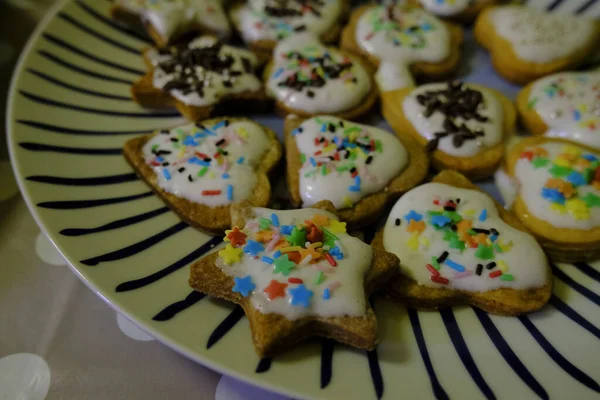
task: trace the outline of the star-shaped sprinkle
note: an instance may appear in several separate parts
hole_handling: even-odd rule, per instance
[[[596,207],[600,207],[600,196],[595,195],[594,193],[588,192],[584,197],[583,195],[582,199],[586,204],[589,208]]]
[[[292,289],[288,290],[288,291],[291,296],[291,304],[295,306],[300,305],[306,308],[310,307],[310,300],[313,296],[313,292],[307,289],[304,284],[301,284],[296,287]]]
[[[451,220],[449,217],[441,215],[436,215],[431,218],[431,224],[432,224],[438,227],[442,227],[448,224]]]
[[[218,254],[221,259],[223,259],[224,263],[228,265],[233,264],[240,261],[241,257],[243,253],[241,248],[234,248],[231,244],[227,244],[224,250],[220,250]]]
[[[587,182],[583,174],[580,173],[575,171],[573,171],[566,177],[567,181],[571,183],[574,186],[578,186],[585,185]]]
[[[462,252],[464,250],[465,246],[465,242],[460,240],[459,239],[459,238],[455,236],[450,239],[449,247],[454,249],[458,249]]]
[[[564,204],[565,200],[565,196],[556,189],[552,189],[544,187],[541,194],[543,198],[556,203],[560,204]]]
[[[572,169],[567,166],[563,166],[555,165],[547,171],[554,177],[558,178],[566,176],[570,174],[571,170]]]
[[[260,243],[256,241],[252,240],[248,240],[246,245],[243,248],[244,253],[249,254],[254,257],[255,256],[257,256],[260,252],[264,251],[264,246]]]
[[[410,249],[413,250],[417,250],[419,246],[419,239],[418,241],[419,234],[418,232],[414,232],[411,236],[406,242]]]
[[[279,297],[285,297],[285,289],[287,288],[288,284],[286,283],[282,283],[276,280],[272,280],[269,284],[263,291],[268,297],[270,301]]]
[[[405,220],[409,222],[412,220],[413,220],[416,222],[420,222],[423,217],[423,215],[413,210],[410,210],[410,212],[404,216]]]
[[[224,231],[226,234],[225,241],[229,241],[235,247],[241,246],[245,244],[247,235],[243,232],[239,230],[240,229],[236,226],[232,228],[234,229]]]
[[[327,215],[321,214],[316,214],[312,219],[312,221],[315,225],[319,227],[326,226],[329,224],[329,218]]]
[[[231,292],[239,293],[246,298],[255,288],[257,286],[253,283],[250,274],[242,278],[234,277],[234,286]]]
[[[327,229],[332,233],[345,233],[346,231],[346,223],[333,219],[329,220],[329,225]]]
[[[547,158],[543,158],[537,157],[539,158],[535,158],[532,162],[532,164],[536,169],[539,168],[544,167],[548,165],[549,161]]]
[[[274,273],[281,273],[285,276],[289,275],[292,269],[294,269],[296,264],[294,262],[290,261],[288,254],[284,254],[284,255],[278,258],[274,261]]]
[[[294,227],[291,232],[291,234],[286,237],[287,241],[291,243],[294,246],[303,246],[306,242],[306,232],[303,228],[301,229],[296,228],[298,227]]]
[[[273,234],[273,232],[269,230],[260,230],[254,234],[254,239],[257,241],[264,243],[271,241]]]
[[[409,225],[406,230],[410,233],[414,232],[416,233],[420,233],[424,231],[426,226],[425,225],[424,221],[418,221],[418,222],[413,219],[411,219]]]
[[[321,256],[321,252],[320,254],[316,249],[312,247],[307,247],[309,248],[299,250],[301,257],[303,263],[306,258],[307,257],[311,256],[310,260],[314,261],[318,260]]]
[[[475,256],[480,259],[485,260],[492,259],[494,258],[494,254],[493,247],[480,244],[479,244],[476,251],[475,252]]]

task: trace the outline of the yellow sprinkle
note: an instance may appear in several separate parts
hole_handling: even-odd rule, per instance
[[[508,271],[508,267],[504,261],[503,260],[499,260],[497,263],[498,266],[500,270],[504,273],[506,273]]]
[[[354,132],[350,133],[349,140],[351,142],[355,142],[357,138],[358,134],[355,130]]]
[[[569,167],[571,163],[570,161],[563,156],[558,156],[553,160],[556,165],[564,167]]]
[[[475,214],[475,210],[473,209],[469,209],[462,212],[467,216],[473,216]]]
[[[332,144],[328,146],[323,149],[323,152],[335,151],[337,148],[338,147],[334,144]]]
[[[185,155],[186,149],[184,146],[179,152],[178,157],[181,158]]]
[[[499,239],[498,242],[499,247],[501,248],[503,252],[507,252],[512,248],[513,242],[511,241],[505,243],[503,239]]]
[[[409,240],[408,238],[407,245],[413,250],[417,250],[419,245],[419,232],[414,232],[411,236]]]
[[[316,242],[311,244],[308,246],[314,248],[322,246],[322,242]]]
[[[564,214],[566,211],[566,207],[563,205],[556,203],[551,203],[550,208],[554,211],[559,212],[557,213]]]
[[[215,174],[212,170],[209,174],[209,178],[212,179],[216,178],[215,177]]]
[[[581,150],[578,148],[574,146],[567,145],[562,148],[563,153],[569,154],[574,156],[578,156],[581,154]]]
[[[241,137],[245,139],[248,138],[248,133],[247,129],[243,127],[239,127],[236,131],[237,134]]]
[[[486,243],[488,246],[492,244],[492,241],[488,238],[490,237],[486,238]]]
[[[297,251],[301,250],[303,248],[300,246],[291,246],[289,247],[282,248],[279,250],[283,253],[285,253]]]
[[[571,215],[576,219],[580,220],[589,219],[590,215],[589,209],[584,201],[580,199],[574,198],[575,199],[570,199],[565,202],[566,208]]]
[[[352,207],[353,205],[353,204],[349,197],[345,196],[343,199],[344,205],[346,205],[348,207]]]
[[[420,239],[421,244],[424,248],[426,251],[428,248],[430,243],[428,239],[424,236],[421,236]]]

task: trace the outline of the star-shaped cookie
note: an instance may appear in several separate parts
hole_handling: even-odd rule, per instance
[[[143,107],[152,108],[169,108],[176,107],[189,121],[198,121],[214,114],[231,114],[242,109],[246,112],[264,109],[268,103],[261,80],[254,74],[258,63],[256,57],[252,52],[224,44],[212,36],[201,36],[187,44],[162,48],[148,48],[143,55],[149,71],[141,79],[134,83],[131,90],[134,100]]]
[[[246,252],[243,244],[235,245],[228,241],[226,248],[203,258],[191,266],[189,285],[195,290],[236,303],[242,306],[249,320],[256,352],[263,358],[290,348],[300,341],[313,336],[328,337],[355,347],[373,349],[377,343],[377,321],[367,297],[398,272],[398,257],[384,251],[377,251],[332,223],[338,221],[330,202],[320,202],[314,208],[284,211],[253,207],[248,203],[235,204],[231,208],[232,224],[247,235],[249,241],[268,237],[257,233],[270,230],[272,239],[261,242],[264,250],[254,255]],[[321,240],[295,244],[290,239],[292,230],[307,232],[315,227],[321,232]],[[239,248],[243,252],[238,259]]]
[[[221,0],[115,0],[111,11],[113,18],[131,25],[138,25],[142,24],[157,45],[162,47],[195,34],[202,33],[213,34],[220,37],[230,36],[231,30],[230,25]]]
[[[231,226],[229,207],[236,202],[247,200],[258,206],[266,206],[270,198],[271,190],[268,175],[281,158],[281,146],[274,132],[266,127],[244,118],[218,118],[173,128],[160,130],[152,134],[129,140],[124,147],[124,155],[138,174],[182,219],[199,228],[214,234],[221,234]],[[236,229],[226,232],[228,240],[237,248],[242,243],[246,243],[246,235]],[[233,259],[235,255],[232,251],[228,258]]]

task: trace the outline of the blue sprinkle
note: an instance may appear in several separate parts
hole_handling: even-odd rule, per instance
[[[598,159],[595,155],[591,154],[588,153],[581,156],[583,158],[591,162],[598,160]]]
[[[218,129],[224,126],[225,126],[226,122],[225,120],[222,121],[214,125],[212,128],[214,130]]]
[[[573,112],[573,116],[574,120],[579,121],[581,118],[581,114],[578,110],[574,110]]]
[[[203,138],[207,136],[206,134],[199,132],[197,132],[194,136],[194,138],[199,139],[199,138]]]
[[[547,200],[560,204],[564,204],[565,203],[565,199],[563,194],[562,194],[557,190],[544,187],[543,189],[542,187],[542,197]]]
[[[160,163],[164,162],[164,158],[159,156],[157,158],[156,156],[156,161]]]
[[[360,192],[360,187],[358,186],[350,186],[349,189],[349,191],[354,192]]]
[[[269,264],[273,264],[273,259],[270,258],[266,256],[262,256],[261,260],[266,263]]]
[[[567,176],[566,180],[568,181],[575,186],[578,186],[585,185],[587,182],[583,174],[580,173],[575,171],[573,171]]]
[[[328,288],[326,288],[323,293],[323,299],[325,300],[329,300],[330,298],[330,289]]]
[[[228,185],[227,188],[227,199],[230,201],[234,200],[233,199],[233,187],[232,185]]]
[[[449,217],[442,215],[433,215],[431,219],[431,223],[439,227],[442,227],[449,223],[450,223],[451,219]]]
[[[164,176],[166,180],[170,180],[171,179],[171,175],[169,171],[165,168],[164,167],[162,171]]]
[[[421,29],[424,31],[428,31],[431,30],[431,25],[427,23],[425,23],[421,25]]]
[[[479,220],[480,222],[484,222],[487,218],[487,209],[483,209],[480,214],[479,216]]]
[[[326,132],[327,128],[327,125],[326,124],[322,124],[321,126],[321,130],[319,131],[323,132]]]
[[[360,186],[361,180],[360,176],[357,175],[354,180],[355,181],[355,185],[358,186]]]
[[[282,67],[280,68],[275,72],[274,77],[274,78],[278,78],[284,71],[284,68]]]
[[[462,266],[462,265],[452,261],[453,260],[447,259],[443,262],[445,262],[445,264],[451,268],[460,272],[464,272],[465,270],[464,266]]]
[[[339,146],[339,139],[336,135],[336,137],[333,137],[332,141],[334,141],[332,142]]]
[[[313,157],[309,157],[311,158],[309,159],[311,164],[312,164],[313,167],[316,167],[317,165],[317,164],[314,158]]]
[[[203,166],[210,166],[210,162],[207,162],[198,158],[199,157],[194,156],[188,160],[188,163],[195,164]]]
[[[489,237],[491,241],[491,242],[495,242],[497,238],[497,235],[492,234],[492,235],[489,236]]]
[[[192,136],[188,135],[184,140],[182,143],[187,146],[198,146],[198,143]]]
[[[280,253],[282,252],[278,250],[278,251],[273,254],[273,258],[275,259],[280,257],[282,253]]]
[[[406,222],[410,222],[411,219],[414,219],[416,223],[417,222],[421,221],[423,217],[423,215],[418,213],[413,210],[410,210],[408,214],[403,217],[408,221]]]
[[[222,176],[223,179],[229,179],[230,177],[231,176],[227,173],[223,173]]]
[[[290,235],[293,229],[293,226],[286,225],[282,225],[280,229],[281,234]]]
[[[292,132],[292,136],[295,136],[300,133],[300,131],[298,127],[296,130],[295,128]]]
[[[278,216],[274,213],[271,214],[271,218],[272,224],[276,227],[280,226],[279,225],[279,221]]]
[[[246,157],[242,156],[237,160],[237,164],[242,164],[244,162],[245,158]]]

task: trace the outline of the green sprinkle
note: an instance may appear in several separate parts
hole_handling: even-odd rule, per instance
[[[427,214],[431,216],[438,216],[444,214],[440,211],[436,211],[431,210],[427,211]]]
[[[204,166],[206,167],[204,167],[200,170],[198,171],[197,175],[200,177],[204,176],[208,170],[208,167]]]
[[[180,128],[178,128],[174,131],[180,135],[184,135],[183,136],[187,135],[185,131],[184,131]]]
[[[375,143],[375,147],[377,152],[381,153],[383,151],[381,142],[380,140],[376,140]]]
[[[472,236],[477,234],[477,232],[476,232],[472,229],[470,229],[466,232],[470,235],[472,235]]]
[[[441,267],[437,261],[437,257],[433,256],[431,258],[431,264],[436,270],[440,270]]]
[[[498,243],[494,243],[494,247],[498,253],[503,253],[503,251],[499,245]]]
[[[479,244],[475,253],[475,256],[480,259],[485,260],[493,259],[494,257],[494,252],[492,247]]]
[[[301,153],[300,156],[302,164],[304,164],[306,160],[306,157],[304,153]]]
[[[356,152],[352,152],[350,155],[350,160],[354,160],[352,161],[356,160],[357,157]]]
[[[153,152],[157,150],[158,150],[159,145],[157,144],[153,144],[155,145],[152,145],[151,149]]]
[[[543,158],[539,157],[534,159],[533,158],[532,164],[536,169],[539,168],[547,166],[547,165],[549,162],[549,160],[547,158]]]
[[[351,164],[347,164],[336,168],[336,171],[341,172],[343,172],[351,169],[352,167],[352,165]]]
[[[175,142],[172,143],[172,144],[174,148],[178,149],[182,147],[181,146],[179,143]]]
[[[323,227],[322,229],[325,237],[329,237],[333,239],[334,240],[339,240],[339,238],[332,233],[330,231]]]
[[[343,132],[344,134],[348,134],[359,131],[360,133],[361,129],[361,128],[357,126],[352,126],[354,127],[349,127],[344,130]]]
[[[451,230],[446,230],[444,233],[443,241],[450,241],[454,239],[454,238],[458,239],[458,234],[455,232]]]
[[[450,239],[449,247],[451,248],[460,250],[461,254],[465,247],[465,242],[461,241],[458,237],[454,237]]]
[[[291,234],[286,236],[286,239],[294,246],[300,246],[304,247],[304,246],[306,242],[306,231],[303,229],[299,229],[295,226],[292,230]],[[270,224],[270,220],[266,220],[269,221]]]
[[[319,271],[315,278],[314,283],[317,285],[321,284],[323,281],[325,277],[323,272],[321,271]]]
[[[269,229],[269,228],[271,224],[271,220],[266,218],[262,218],[262,216],[259,220],[259,223],[260,229],[264,230]]]
[[[454,223],[458,223],[459,222],[463,219],[461,216],[461,215],[454,211],[444,211],[442,214],[447,217],[451,219]]]
[[[538,98],[536,96],[535,98],[529,101],[527,105],[527,108],[530,109],[534,108],[537,102],[538,102]]]
[[[572,168],[555,165],[551,168],[550,168],[549,172],[553,177],[558,178],[566,176],[570,174],[572,170]]]
[[[588,192],[582,199],[586,204],[588,208],[596,207],[600,207],[600,197],[594,194],[595,193]]]
[[[307,178],[315,175],[315,171],[311,171],[306,173],[305,172],[304,177],[308,177]]]
[[[327,175],[327,171],[326,164],[323,164],[321,169],[321,173],[324,177],[325,176]]]
[[[505,281],[514,281],[514,276],[511,274],[503,274],[500,276],[500,280]]]
[[[316,116],[315,121],[319,124],[324,124],[324,122],[321,118],[317,117]]]
[[[586,182],[586,184],[589,184],[591,182],[595,172],[596,171],[588,168],[582,172],[582,174]]]

